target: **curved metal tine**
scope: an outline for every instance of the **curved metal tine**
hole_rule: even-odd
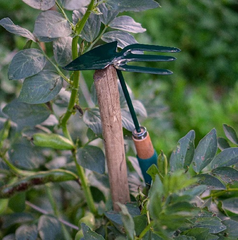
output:
[[[180,52],[181,50],[177,48],[173,47],[167,47],[154,45],[138,44],[132,44],[127,46],[119,53],[124,54],[127,52],[136,51],[142,51],[159,52],[171,52],[175,53],[176,52]]]
[[[132,72],[145,73],[153,74],[164,75],[168,75],[173,74],[173,72],[169,70],[165,69],[152,68],[148,67],[132,66],[124,64],[125,65],[114,66],[118,69],[124,71]]]
[[[122,58],[128,61],[129,62],[133,61],[138,62],[143,61],[147,62],[160,61],[173,61],[177,59],[174,57],[168,56],[154,55],[138,54],[136,54],[130,53],[126,55]]]

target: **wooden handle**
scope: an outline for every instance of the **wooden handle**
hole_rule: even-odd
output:
[[[148,131],[147,134],[145,138],[141,139],[136,139],[134,136],[133,139],[134,143],[136,148],[137,154],[140,159],[147,159],[151,158],[154,154],[154,150]]]
[[[112,198],[113,203],[113,207],[115,211],[121,211],[117,203],[118,202],[124,204],[130,201],[129,189],[128,185],[127,172],[126,160],[125,159],[124,142],[122,129],[121,114],[119,96],[117,77],[116,71],[113,66],[110,66],[105,69],[101,70],[97,70],[94,75],[94,81],[96,89],[102,125],[105,148],[109,177],[110,187]]]

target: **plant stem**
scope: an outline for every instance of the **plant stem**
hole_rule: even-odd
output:
[[[73,156],[74,160],[77,170],[78,174],[81,181],[81,185],[84,192],[85,196],[90,212],[91,212],[95,215],[97,213],[93,198],[87,181],[84,171],[84,169],[78,164],[75,153],[74,154]]]
[[[153,224],[153,222],[150,222],[146,227],[141,233],[138,238],[138,240],[142,239],[148,231],[149,231]]]

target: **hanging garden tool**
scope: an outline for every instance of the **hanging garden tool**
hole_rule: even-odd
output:
[[[122,71],[145,73],[164,75],[173,74],[170,70],[146,67],[127,65],[130,62],[141,62],[174,61],[176,58],[170,56],[152,55],[142,54],[141,52],[147,51],[150,52],[164,52],[175,53],[180,51],[178,48],[158,46],[154,45],[136,44],[129,45],[127,46],[119,52],[117,52],[117,42],[115,41],[95,48],[92,50],[82,55],[63,68],[66,70],[72,71],[91,70],[95,70],[104,69],[110,65],[112,65],[116,68],[117,74],[129,108],[135,128],[132,133],[137,153],[137,158],[146,184],[151,184],[151,177],[146,172],[151,165],[157,163],[157,154],[153,147],[149,134],[144,126],[140,126],[125,82],[122,73]]]

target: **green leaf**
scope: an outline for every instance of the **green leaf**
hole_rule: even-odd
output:
[[[21,224],[33,221],[34,219],[33,215],[29,213],[12,213],[10,214],[1,216],[1,228],[4,229],[5,229],[15,224],[19,223]]]
[[[25,1],[25,3],[33,8],[38,9],[43,11],[47,10],[51,8],[55,5],[55,0],[40,0],[42,1],[36,0],[23,0],[24,3]]]
[[[198,178],[199,178],[199,183],[207,186],[209,190],[223,190],[227,188],[223,185],[223,183],[221,182],[216,178],[208,174],[200,174],[195,176]]]
[[[215,240],[219,238],[220,237],[210,234],[209,233],[209,229],[205,228],[193,228],[191,229],[186,231],[183,233],[189,236],[194,236],[196,240]]]
[[[144,230],[147,225],[147,217],[144,215],[138,215],[140,216],[136,216],[133,218],[134,222],[136,235],[139,236],[143,230]]]
[[[96,108],[92,108],[88,109],[84,112],[83,119],[84,122],[94,133],[99,135],[102,134],[102,130],[100,114],[99,109],[99,108],[94,107]]]
[[[8,104],[3,108],[3,112],[10,117],[10,119],[18,125],[18,130],[20,130],[24,128],[25,127],[33,127],[38,124],[42,123],[44,121],[48,118],[50,114],[50,110],[43,104],[28,104],[20,102],[16,99],[13,100],[13,101]]]
[[[148,173],[151,177],[154,182],[157,175],[158,175],[159,177],[160,173],[156,165],[154,164],[150,166],[149,169],[145,172]]]
[[[77,154],[78,158],[78,163],[83,167],[88,169],[102,174],[105,173],[105,157],[103,152],[99,147],[91,146],[90,147],[89,145],[79,149],[78,150]]]
[[[223,124],[223,128],[226,136],[231,142],[237,145],[238,145],[238,139],[237,135],[235,131],[232,127],[225,124]]]
[[[38,233],[36,225],[21,225],[16,231],[15,235],[15,239],[18,240],[37,240]]]
[[[217,139],[216,130],[214,129],[212,129],[199,143],[195,151],[195,153],[193,159],[193,167],[196,173],[197,172],[198,173],[210,163],[214,157],[217,151]]]
[[[209,231],[209,233],[213,233],[214,234],[219,233],[225,230],[226,228],[226,226],[222,224],[221,219],[220,219],[217,217],[201,217],[197,218],[194,224],[194,227],[201,228],[207,228]]]
[[[18,99],[22,102],[30,104],[36,104],[45,103],[54,99],[61,89],[63,84],[63,80],[58,74],[53,71],[46,69],[31,77],[25,79]]]
[[[59,221],[55,218],[50,216],[44,215],[42,215],[39,220],[38,223],[38,229],[39,235],[42,240],[49,240],[51,239],[64,240],[63,233],[62,235],[61,225]]]
[[[83,232],[84,236],[84,240],[104,240],[104,238],[102,236],[95,232],[90,229],[86,224],[82,223],[81,225]]]
[[[230,148],[230,146],[228,142],[225,138],[219,137],[218,140],[218,145],[219,149],[223,150],[222,151],[227,148]]]
[[[194,130],[191,130],[182,138],[178,141],[178,144],[176,150],[174,151],[173,152],[170,158],[170,167],[171,171],[175,171],[180,169],[184,169],[187,170],[193,158],[194,154],[194,144],[195,134]]]
[[[13,144],[10,150],[9,151],[9,155],[12,163],[16,166],[25,169],[31,170],[36,169],[43,163],[44,159],[42,156],[41,152],[42,150],[41,149],[34,146],[29,141],[25,139],[19,138]]]
[[[17,53],[12,60],[12,61],[9,67],[8,76],[10,80],[16,80],[21,79],[32,76],[42,71],[46,63],[46,59],[40,50],[31,48],[29,49],[25,49]]]
[[[80,35],[82,38],[88,42],[93,42],[93,40],[95,40],[98,35],[100,31],[100,29],[101,23],[99,15],[98,15],[91,13]],[[82,18],[85,13],[86,9],[82,8],[80,10],[76,11],[73,12],[73,21],[75,25],[77,23],[79,19],[83,19]]]
[[[134,222],[132,217],[128,211],[126,206],[122,204],[118,203],[117,203],[119,206],[121,210],[121,212],[120,212],[125,231],[127,235],[128,239],[133,240],[134,240],[135,226]]]
[[[125,0],[119,0],[121,1],[115,0],[107,0],[106,4],[110,10],[111,9],[117,10],[121,12],[126,11],[136,11],[134,12],[142,11],[159,7],[159,4],[156,2],[152,0],[129,0],[131,1]]]
[[[111,9],[109,10],[104,3],[103,3],[99,5],[99,9],[102,14],[100,16],[101,22],[102,22],[106,25],[107,25],[117,16],[119,12],[117,10]]]
[[[66,37],[70,35],[72,31],[69,23],[59,12],[51,10],[49,10],[40,13],[35,22],[34,30],[33,32],[36,37],[41,41],[46,42],[52,41],[60,37]]]
[[[222,203],[222,208],[236,214],[238,214],[238,197],[232,197],[234,198],[229,198],[221,201]]]
[[[106,42],[108,43],[111,42],[116,41],[118,42],[117,46],[120,48],[123,48],[128,45],[132,44],[137,43],[137,42],[133,36],[128,33],[121,31],[111,31],[104,34],[103,35],[101,39]]]
[[[83,7],[87,6],[90,2],[90,0],[79,0],[81,1],[75,0],[61,0],[59,1],[63,7],[64,8],[68,10],[74,10],[81,9]]]
[[[18,35],[24,37],[33,41],[36,42],[36,39],[34,35],[28,30],[19,26],[14,24],[11,20],[10,18],[4,18],[0,20],[0,25],[6,29],[7,31],[16,35]]]
[[[196,240],[196,238],[191,236],[186,236],[182,235],[174,238],[177,240]]]
[[[212,174],[217,175],[225,182],[227,183],[231,183],[235,181],[238,181],[238,171],[230,167],[220,167],[218,168],[214,168],[216,169],[212,170]]]
[[[237,240],[238,236],[238,222],[231,219],[226,219],[228,220],[223,220],[222,223],[228,228],[225,231],[229,237],[236,237]]]
[[[25,203],[26,197],[25,193],[19,193],[9,199],[9,201],[8,205],[11,210],[15,212],[23,212],[25,209]]]
[[[211,163],[211,167],[212,169],[220,167],[230,166],[238,163],[238,148],[229,148],[224,150],[215,157]]]
[[[70,37],[61,37],[54,41],[53,42],[53,48],[54,56],[55,60],[59,66],[64,66],[68,64],[72,61],[72,38]]]
[[[141,33],[146,31],[146,29],[144,28],[142,28],[141,24],[134,21],[134,19],[128,16],[119,16],[114,19],[109,23],[109,27],[120,30],[128,32],[137,33]]]

